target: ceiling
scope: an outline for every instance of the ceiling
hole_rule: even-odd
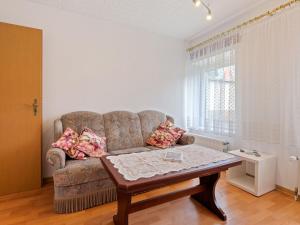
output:
[[[267,0],[206,0],[212,9],[213,17],[213,21],[206,21],[206,10],[202,7],[196,9],[193,5],[192,0],[29,0],[29,1],[49,6],[95,18],[118,23],[126,25],[182,39],[187,39],[214,26],[230,20],[244,12],[265,2]]]

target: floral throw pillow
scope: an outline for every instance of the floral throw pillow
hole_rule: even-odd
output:
[[[106,138],[97,136],[92,130],[88,128],[84,128],[81,133],[78,143],[74,148],[77,150],[82,152],[91,157],[101,157],[104,155],[106,155],[106,150],[105,152],[106,146]]]
[[[74,147],[78,142],[78,134],[70,128],[67,128],[64,132],[62,136],[54,143],[53,142],[52,147],[59,148],[63,150],[67,155],[74,159],[83,159],[85,158],[85,154],[82,152],[74,148]]]
[[[173,123],[171,121],[167,120],[166,121],[160,124],[158,128],[160,130],[162,130],[171,134],[174,138],[174,143],[171,144],[175,145],[176,143],[182,136],[186,131],[178,127],[175,127]]]
[[[153,146],[165,149],[171,147],[172,145],[175,141],[174,137],[169,133],[165,131],[157,129],[148,139],[146,143]]]
[[[174,126],[174,124],[168,120],[160,124],[156,131],[150,136],[146,143],[160,148],[168,148],[176,144],[176,143],[182,136],[185,132],[186,131],[182,129]]]

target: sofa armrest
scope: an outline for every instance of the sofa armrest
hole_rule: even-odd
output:
[[[195,137],[192,135],[188,134],[184,134],[178,141],[178,144],[182,145],[186,145],[193,144],[195,141]]]
[[[208,148],[212,148],[213,149],[225,152],[228,152],[229,148],[229,142],[212,138],[199,135],[193,134],[195,138],[195,144],[198,144]]]
[[[62,136],[63,132],[63,127],[61,119],[56,119],[54,122],[54,140],[57,140]]]
[[[46,158],[50,165],[51,165],[57,170],[65,167],[66,159],[66,155],[64,151],[58,148],[52,148],[48,150]]]

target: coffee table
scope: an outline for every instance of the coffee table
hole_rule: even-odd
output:
[[[113,218],[115,225],[128,225],[128,215],[135,212],[182,197],[189,195],[198,202],[203,205],[215,214],[221,219],[225,221],[226,220],[226,216],[222,209],[218,205],[215,196],[215,187],[221,172],[227,170],[227,169],[241,164],[242,160],[238,157],[231,158],[226,160],[190,169],[182,170],[181,171],[168,173],[164,175],[157,175],[150,178],[143,178],[133,181],[126,181],[106,156],[101,158],[103,164],[116,186],[117,190],[118,212]],[[154,197],[134,203],[131,202],[132,196],[136,195],[169,185],[192,179],[199,178],[199,185],[182,190],[177,191]]]

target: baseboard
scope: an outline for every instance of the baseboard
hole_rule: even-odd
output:
[[[53,186],[53,179],[52,177],[42,178],[42,188],[40,188],[32,190],[25,191],[9,194],[0,196],[0,202],[2,201],[25,197],[30,196],[37,194],[40,194],[43,190],[44,189],[52,188]],[[48,184],[50,185],[47,185]]]
[[[287,195],[288,195],[292,197],[294,197],[294,191],[291,190],[287,188],[283,187],[279,185],[276,185],[276,190]]]
[[[54,187],[51,185],[45,185],[45,187],[31,190],[25,191],[14,193],[9,194],[0,196],[0,204],[1,202],[2,201],[12,200],[15,199],[22,198],[40,194],[47,189],[51,189]]]
[[[53,182],[53,177],[45,177],[44,179],[43,177],[42,184],[44,185],[48,184],[52,184]]]

